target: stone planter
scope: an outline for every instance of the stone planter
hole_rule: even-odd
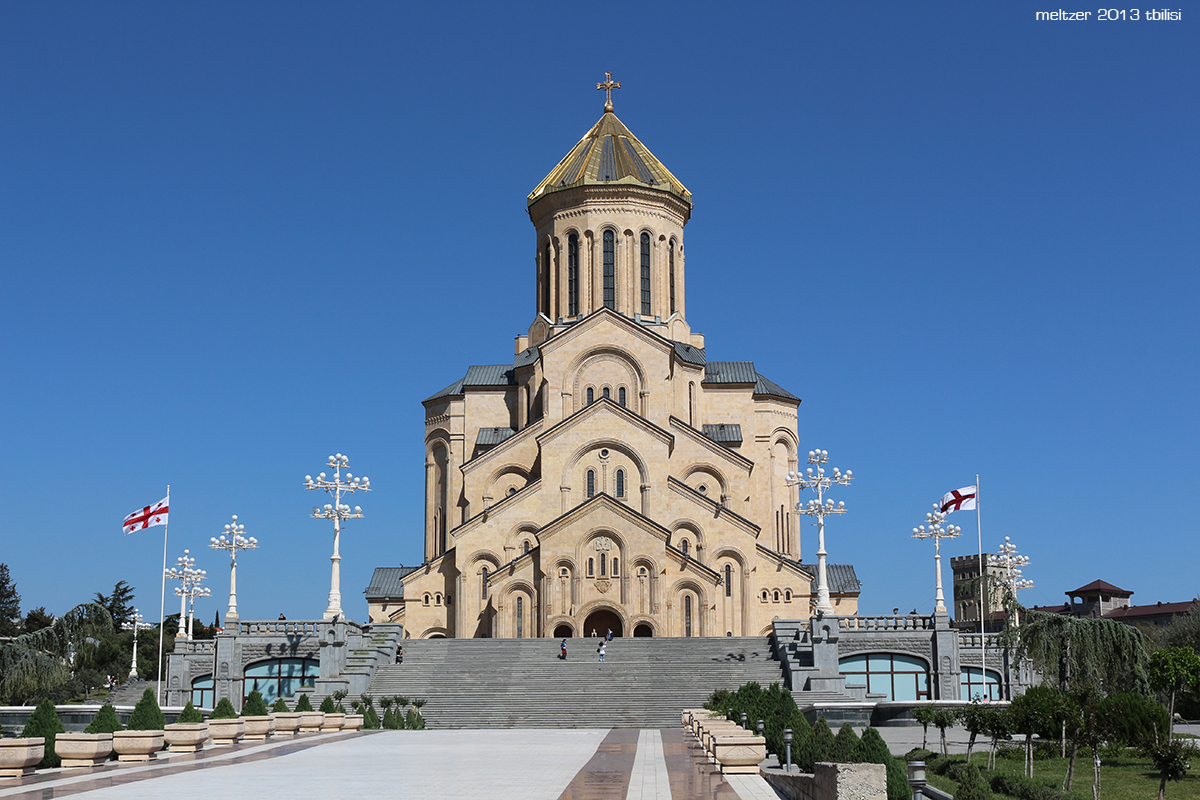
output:
[[[209,733],[215,747],[231,746],[244,736],[245,728],[243,720],[239,718],[231,719],[212,719],[208,720]]]
[[[209,737],[209,727],[207,722],[199,723],[177,723],[165,725],[164,738],[169,751],[191,753],[201,751]]]
[[[241,718],[245,725],[245,729],[244,740],[265,740],[273,734],[275,729],[275,724],[273,718],[269,715],[262,716],[249,716]]]
[[[300,720],[299,733],[304,734],[309,734],[318,732],[321,728],[323,724],[325,716],[323,712],[317,711],[307,712],[300,712]]]
[[[741,735],[727,735],[718,733],[714,738],[714,754],[723,774],[757,774],[760,770],[759,766],[766,758],[765,738],[749,734]]]
[[[36,765],[41,761],[45,754],[45,739],[41,737],[0,739],[0,778],[9,777],[20,777],[33,774]]]
[[[113,749],[113,733],[90,734],[89,733],[58,733],[55,740],[55,751],[61,759],[63,768],[89,768],[103,766]]]
[[[113,749],[118,755],[118,760],[122,762],[135,762],[155,760],[157,754],[164,746],[165,730],[127,730],[113,733]]]
[[[364,721],[364,715],[358,714],[346,714],[342,726],[342,730],[347,731],[355,731],[361,729]]]
[[[275,724],[275,731],[277,735],[294,735],[299,732],[301,717],[301,713],[293,712],[280,712],[270,715],[274,718]]]
[[[325,713],[324,720],[320,728],[320,732],[334,732],[342,730],[346,714],[342,713]]]

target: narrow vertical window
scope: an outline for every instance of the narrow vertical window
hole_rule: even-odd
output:
[[[550,301],[551,293],[550,288],[551,282],[550,278],[551,270],[551,245],[548,241],[544,247],[542,278],[542,310],[545,315],[552,318]]]
[[[641,314],[647,316],[651,314],[651,282],[650,259],[650,235],[642,232],[640,239],[640,266],[641,288]]]
[[[684,600],[684,634],[687,638],[692,636],[692,599],[690,595],[685,595]]]
[[[618,391],[618,401],[620,406],[625,407],[626,405],[626,387],[620,387]]]
[[[594,401],[594,390],[592,387],[588,387],[586,391],[586,400],[588,405],[591,405]]]
[[[688,422],[690,426],[695,427],[694,416],[694,392],[695,382],[689,382],[688,389]]]
[[[483,567],[481,573],[481,599],[485,600],[488,599],[488,583],[489,571],[487,567]]]
[[[725,596],[730,598],[732,595],[732,565],[726,564],[724,568]]]
[[[675,261],[675,242],[673,238],[670,242],[668,252],[669,274],[669,302],[670,314],[674,314],[676,310],[676,284]]]
[[[568,315],[575,316],[579,314],[579,279],[578,256],[579,251],[577,234],[571,234],[568,239]]]
[[[606,575],[606,554],[601,552],[600,557],[600,574],[602,577]]]
[[[610,388],[608,387],[604,387],[602,391],[603,397],[607,399],[610,399]]]
[[[680,549],[685,555],[689,555],[689,542],[685,539],[683,539],[680,544]]]
[[[523,544],[523,554],[528,554],[531,546],[530,542],[527,539]]]
[[[595,495],[595,470],[588,469],[586,475],[586,494],[589,499]]]
[[[619,499],[625,497],[625,473],[623,469],[618,469],[616,472],[616,495]]]
[[[619,571],[619,559],[615,557],[611,560],[611,572],[614,577],[618,575]]]
[[[590,557],[588,558],[587,567],[588,577],[594,577],[594,559]]]
[[[605,230],[603,237],[603,303],[606,308],[615,309],[615,247],[614,234],[612,230]]]
[[[516,600],[516,638],[523,638],[523,622],[524,610],[523,597],[518,596]]]

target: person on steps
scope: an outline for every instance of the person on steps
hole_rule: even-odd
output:
[[[608,628],[606,636],[606,641],[611,642],[614,636],[612,628]]]
[[[567,660],[567,642],[565,638],[562,641],[560,646],[561,650],[561,660]]]
[[[403,663],[403,653],[402,646],[398,645],[397,648],[395,658],[395,663],[399,665]]]
[[[599,660],[602,664],[605,662],[606,648],[606,644],[602,640],[598,647]]]

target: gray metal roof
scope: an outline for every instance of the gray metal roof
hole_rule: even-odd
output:
[[[463,380],[460,379],[443,389],[427,398],[422,402],[427,402],[444,397],[454,396],[462,394]]]
[[[403,589],[402,578],[418,569],[417,567],[402,567],[376,567],[373,574],[369,586],[363,591],[368,600],[374,598],[403,598]]]
[[[486,427],[479,430],[476,441],[476,446],[484,446],[488,447],[497,445],[511,437],[517,432],[509,427]]]
[[[706,362],[706,357],[704,348],[698,348],[686,343],[677,342],[673,342],[675,353],[682,361],[695,365],[703,366]]]
[[[788,400],[800,402],[800,398],[784,389],[760,374],[756,373],[757,379],[754,391],[754,395],[765,395],[777,397]]]
[[[759,378],[752,361],[711,361],[706,364],[703,383],[712,384],[756,384]]]
[[[466,375],[463,380],[463,387],[478,386],[503,386],[516,385],[512,366],[505,364],[500,365],[477,365],[469,366]]]
[[[538,359],[540,355],[539,350],[537,346],[531,346],[520,353],[514,358],[513,367],[515,369],[535,363]]]
[[[715,442],[722,444],[741,444],[743,440],[741,428],[740,424],[730,423],[721,423],[717,424],[705,424],[701,427],[703,435]]]
[[[853,566],[848,564],[826,564],[826,571],[830,592],[834,594],[854,593],[861,591],[861,585],[858,580]],[[804,570],[810,574],[816,576],[818,571],[817,565],[806,564],[795,562]],[[815,577],[811,585],[811,592],[815,595],[818,589]]]

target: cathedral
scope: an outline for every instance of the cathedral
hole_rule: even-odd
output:
[[[468,366],[463,377],[423,401],[425,416],[424,562],[418,567],[378,567],[366,592],[371,622],[401,622],[407,637],[568,637],[602,635],[674,637],[767,635],[775,619],[808,619],[814,612],[818,592],[816,564],[802,562],[797,490],[787,484],[788,472],[799,471],[798,397],[758,372],[752,361],[708,361],[705,337],[692,329],[687,318],[685,227],[693,210],[692,194],[613,113],[611,76],[607,76],[604,115],[527,196],[534,236],[536,317],[516,342],[512,363]],[[835,615],[857,614],[859,586],[852,565],[827,566],[828,595]]]

